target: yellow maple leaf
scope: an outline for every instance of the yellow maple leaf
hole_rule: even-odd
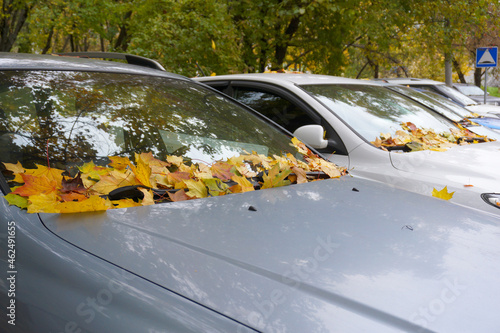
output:
[[[134,201],[133,199],[127,198],[128,199],[113,200],[111,201],[114,206],[114,208],[127,208],[132,207],[141,206],[141,203]]]
[[[25,171],[25,170],[22,166],[20,162],[17,162],[17,164],[7,163],[3,163],[6,169],[13,172],[14,174],[18,174],[26,172]]]
[[[446,185],[442,190],[439,191],[434,188],[433,187],[432,196],[445,200],[450,200],[455,192],[448,192],[447,187]]]
[[[148,189],[143,188],[139,188],[140,191],[144,194],[144,198],[142,200],[141,205],[145,206],[148,205],[152,205],[155,203],[154,199],[154,195],[152,191]]]
[[[58,203],[58,199],[55,192],[47,193],[47,194],[43,193],[29,196],[28,201],[28,205],[27,209],[28,213],[41,213],[39,212],[48,213],[59,213],[59,209],[57,207]]]
[[[113,208],[113,206],[110,200],[102,198],[96,195],[91,195],[87,200],[81,201],[75,201],[59,203],[56,205],[56,209],[61,213],[89,212],[94,211],[104,211]]]
[[[254,187],[246,177],[233,175],[235,176],[231,177],[231,179],[238,184],[236,185],[235,185],[230,188],[231,192],[236,193],[246,192],[253,191],[256,189]]]
[[[109,156],[108,158],[112,161],[108,165],[118,170],[123,170],[128,166],[131,164],[131,163],[128,157],[113,156]]]
[[[59,185],[62,181],[62,174],[66,171],[54,168],[44,167],[46,166],[36,164],[37,169],[25,169],[25,173],[28,174],[35,176],[42,176],[42,175],[46,177],[50,180],[56,181]]]
[[[113,190],[120,187],[134,185],[141,185],[136,179],[134,173],[130,170],[125,170],[125,172],[121,172],[117,170],[113,170],[107,175],[103,175],[99,181],[92,186],[92,190],[93,190],[101,194],[109,194]]]
[[[189,180],[185,180],[183,181],[186,185],[189,190],[186,194],[191,197],[201,198],[205,198],[208,194],[207,189],[205,185],[202,181],[197,181],[190,179]]]
[[[183,158],[178,156],[173,156],[169,155],[168,157],[167,155],[167,161],[172,164],[178,166],[180,166],[183,162]]]

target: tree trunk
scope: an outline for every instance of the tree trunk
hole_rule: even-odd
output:
[[[453,56],[453,66],[459,77],[460,83],[466,83],[465,76],[461,70],[460,66],[457,60]]]
[[[43,49],[42,52],[42,54],[46,54],[50,49],[53,35],[54,31],[54,28],[52,27],[49,33],[49,35],[47,39],[46,44]]]
[[[292,18],[284,34],[283,40],[278,42],[275,47],[275,52],[276,66],[281,68],[286,56],[288,46],[290,41],[297,30],[298,30],[300,21],[300,15]]]
[[[0,51],[5,52],[10,52],[15,42],[20,31],[27,19],[29,12],[31,8],[27,5],[19,9],[14,9],[13,1],[7,0],[2,1],[2,15],[0,15]]]
[[[452,56],[449,52],[445,54],[445,81],[446,85],[451,87],[452,85]]]
[[[480,68],[475,68],[474,75],[474,84],[479,87],[481,87],[482,75],[482,69]]]

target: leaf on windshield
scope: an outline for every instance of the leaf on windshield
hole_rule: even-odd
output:
[[[97,166],[92,162],[86,163],[78,167],[79,172],[74,177],[61,175],[66,171],[37,165],[37,169],[24,169],[21,164],[4,164],[7,169],[14,174],[14,182],[22,185],[12,187],[12,192],[5,196],[9,204],[25,209],[30,213],[65,213],[99,211],[115,208],[123,208],[154,204],[165,201],[180,201],[252,191],[259,188],[263,189],[338,177],[346,173],[346,170],[313,154],[303,143],[294,138],[293,143],[302,154],[304,161],[298,159],[291,154],[270,157],[254,152],[233,157],[225,161],[217,161],[209,165],[202,163],[184,164],[185,159],[177,156],[167,156],[165,161],[155,158],[152,153],[135,154],[135,161],[130,161],[127,157],[110,156],[108,166]],[[121,188],[132,196],[117,200],[108,199],[109,193]],[[308,172],[316,172],[318,176],[308,176]]]
[[[445,200],[450,200],[455,192],[448,192],[447,187],[446,185],[442,190],[439,191],[434,188],[433,187],[432,196]]]
[[[405,151],[419,151],[423,150],[444,151],[459,144],[464,144],[477,143],[491,140],[484,136],[480,136],[457,124],[458,128],[450,128],[450,132],[437,133],[430,129],[425,129],[419,128],[411,122],[401,123],[402,130],[397,130],[394,135],[387,133],[382,133],[375,140],[371,142],[375,147],[382,148],[399,147]]]

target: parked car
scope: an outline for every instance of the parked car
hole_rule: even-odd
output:
[[[500,225],[498,216],[452,205],[445,201],[395,189],[376,182],[346,176],[321,180],[337,169],[291,138],[252,110],[197,82],[157,69],[142,66],[68,57],[0,53],[0,187],[3,195],[0,201],[0,266],[4,274],[0,284],[0,302],[4,310],[0,320],[1,332],[377,332],[491,332],[500,324],[495,308],[500,298]],[[295,172],[283,176],[289,162]],[[204,190],[207,197],[187,201],[198,196]],[[194,186],[204,179],[205,187]],[[301,173],[309,168],[321,171]]]
[[[477,144],[457,145],[445,151],[432,151],[441,149],[421,150],[421,143],[415,144],[413,137],[392,146],[381,143],[381,139],[393,140],[402,129],[406,133],[412,133],[404,124],[409,123],[416,128],[433,129],[435,134],[457,129],[454,123],[419,103],[386,88],[374,82],[321,75],[264,73],[200,77],[195,79],[219,90],[257,110],[315,147],[333,162],[348,168],[351,175],[379,181],[428,196],[445,187],[454,194],[450,201],[455,203],[498,214],[500,207],[497,203],[500,191],[500,178],[498,172],[500,161],[500,142],[485,142]],[[327,139],[321,139],[324,132]],[[483,193],[496,193],[487,196]]]
[[[486,92],[486,103],[484,103],[484,98],[485,92],[479,87],[475,85],[471,84],[454,83],[452,88],[454,88],[463,94],[469,97],[475,101],[480,104],[487,104],[499,106],[500,104],[500,98],[498,97],[492,96]]]
[[[414,88],[423,89],[440,94],[448,98],[457,104],[469,110],[474,113],[484,116],[491,117],[491,116],[500,117],[500,106],[488,104],[480,104],[468,96],[455,89],[448,86],[443,82],[426,79],[410,78],[384,78],[378,80],[389,83],[404,85]]]
[[[500,118],[480,116],[462,107],[441,95],[430,91],[416,88],[412,88],[400,85],[388,84],[384,84],[387,88],[400,93],[426,106],[445,117],[456,123],[461,125],[474,132],[481,135],[485,135],[500,141]]]

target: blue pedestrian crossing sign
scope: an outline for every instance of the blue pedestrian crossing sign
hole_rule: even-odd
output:
[[[485,47],[477,48],[476,51],[476,67],[478,68],[491,67],[497,67],[498,59],[498,47],[494,46],[496,47]]]

